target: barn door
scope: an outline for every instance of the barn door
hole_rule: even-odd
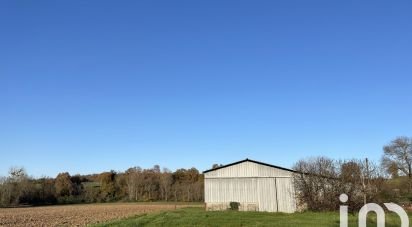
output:
[[[276,184],[276,179],[274,178],[258,178],[257,183],[258,202],[259,206],[259,211],[275,212],[277,211]]]
[[[279,212],[292,213],[296,211],[296,206],[295,193],[293,185],[292,178],[276,178],[277,193],[278,209]]]

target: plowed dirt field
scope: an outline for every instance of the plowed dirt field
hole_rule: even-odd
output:
[[[90,224],[100,223],[112,220],[119,219],[140,214],[166,210],[171,210],[189,206],[192,207],[197,205],[150,204],[126,203],[110,203],[106,204],[96,204],[74,205],[62,205],[38,207],[12,208],[0,208],[0,226],[84,226]]]

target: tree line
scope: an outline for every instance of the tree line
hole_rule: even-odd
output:
[[[0,206],[5,207],[17,206],[26,204],[31,205],[125,201],[163,201],[186,202],[199,202],[204,201],[204,181],[203,176],[196,168],[186,169],[179,169],[173,172],[165,168],[161,170],[156,164],[153,168],[145,169],[138,167],[130,168],[123,172],[112,171],[89,175],[76,175],[72,176],[66,172],[60,173],[54,178],[30,178],[23,168],[11,168],[7,177],[0,177]],[[380,162],[376,163],[367,159],[357,160],[336,160],[326,157],[318,157],[299,160],[292,168],[297,171],[294,178],[297,200],[301,208],[316,211],[337,211],[341,204],[338,198],[343,192],[349,196],[347,204],[352,211],[358,210],[364,204],[372,202],[378,203],[391,202],[410,206],[412,202],[412,137],[398,137],[383,147],[383,154]],[[213,168],[222,166],[215,164]]]
[[[79,203],[109,202],[118,201],[164,201],[187,202],[196,202],[203,201],[203,176],[196,168],[186,169],[179,169],[173,172],[165,168],[161,171],[160,166],[156,165],[152,168],[148,169],[143,169],[139,167],[134,167],[122,172],[109,171],[98,174],[88,175],[76,175],[72,176],[66,172],[60,173],[54,178],[40,178],[36,179],[28,176],[24,168],[11,168],[7,177],[0,178],[0,206],[5,207],[9,207],[23,205],[35,205],[56,204]]]
[[[373,202],[380,204],[387,202],[394,202],[406,206],[410,206],[412,202],[412,138],[406,137],[398,137],[383,147],[383,154],[380,163],[371,162],[369,159],[357,160],[336,160],[326,157],[318,157],[300,160],[295,164],[294,168],[299,174],[295,174],[294,181],[297,193],[298,204],[301,208],[316,211],[334,211],[338,210],[341,203],[338,199],[343,192],[348,195],[349,199],[346,203],[351,211],[358,211],[364,204]]]

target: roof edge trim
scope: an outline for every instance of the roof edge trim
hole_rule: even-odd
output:
[[[274,165],[253,160],[246,158],[246,159],[239,161],[228,164],[215,168],[210,169],[202,172],[204,173],[202,174],[206,173],[221,169],[235,165],[245,162],[250,162],[266,166],[283,170],[295,173],[297,173],[299,172],[291,169],[290,169]]]

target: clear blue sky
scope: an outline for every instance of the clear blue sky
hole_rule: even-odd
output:
[[[288,167],[301,158],[323,155],[341,159],[368,157],[373,160],[380,160],[383,146],[396,136],[412,136],[412,4],[408,1],[220,1],[1,1],[0,9],[0,175],[6,175],[10,166],[23,166],[34,176],[55,176],[58,172],[91,173],[109,170],[124,170],[132,166],[150,167],[156,164],[172,169],[196,167],[200,170],[208,169],[213,163],[226,163],[248,158]]]

